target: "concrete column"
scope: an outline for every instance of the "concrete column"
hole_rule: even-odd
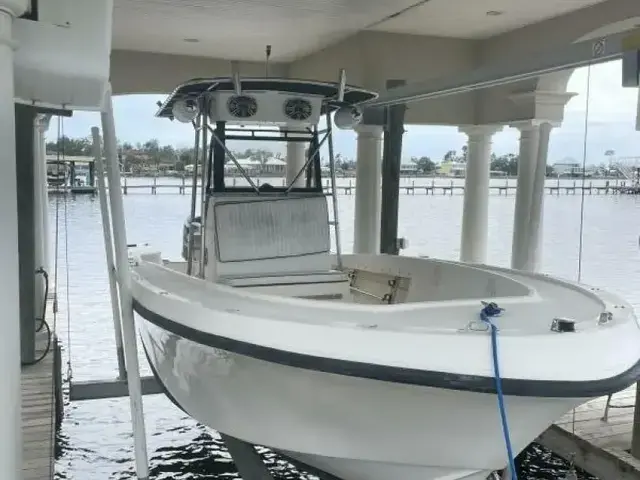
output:
[[[36,209],[35,200],[34,175],[34,122],[36,115],[34,107],[22,104],[15,104],[16,179],[17,185],[18,232],[20,302],[21,358],[23,363],[32,362],[35,358],[35,334],[37,310],[35,305],[36,293],[36,268],[35,257],[37,246],[37,241],[35,231],[35,213]]]
[[[490,171],[491,143],[492,136],[503,128],[499,126],[485,125],[460,127],[460,131],[468,135],[468,148],[463,207],[460,260],[464,262],[477,263],[486,263],[488,236],[488,215]]]
[[[386,112],[385,132],[383,142],[381,213],[380,253],[399,255],[398,231],[399,191],[403,133],[405,133],[404,124],[406,109],[406,104],[397,104],[385,108]],[[391,89],[404,85],[407,81],[390,79],[386,81],[386,88]]]
[[[0,365],[2,365],[2,386],[0,392],[0,475],[2,479],[22,479],[21,393],[20,366],[19,282],[17,196],[15,130],[14,85],[12,30],[13,17],[23,14],[27,7],[27,0],[0,0],[0,142],[0,162],[2,162],[2,173],[0,181],[0,223],[3,229],[0,238],[0,272],[2,272],[3,284],[0,290],[0,305],[2,305],[2,334],[0,338]]]
[[[298,173],[304,166],[306,162],[305,153],[305,146],[308,145],[304,142],[287,142],[286,161],[286,182],[288,186],[291,183]],[[294,185],[296,187],[305,187],[305,177],[304,173],[299,176]]]
[[[534,122],[516,126],[521,131],[518,168],[518,175],[514,221],[511,268],[535,272],[539,269],[542,250],[542,234],[544,191],[544,183],[546,176],[547,155],[550,132],[553,125],[549,122]]]
[[[47,190],[46,157],[45,134],[48,128],[51,116],[41,114],[36,116],[34,123],[34,173],[33,177],[34,187],[34,206],[35,258],[36,269],[42,268],[49,273],[48,236],[48,194]],[[35,301],[37,318],[43,318],[43,312],[45,288],[44,278],[40,274],[36,279],[36,292]],[[53,274],[49,278],[49,286],[52,287]]]
[[[357,136],[356,188],[355,199],[354,236],[353,253],[379,254],[380,230],[381,192],[382,146],[382,136],[383,130],[382,126],[360,125],[355,128]]]

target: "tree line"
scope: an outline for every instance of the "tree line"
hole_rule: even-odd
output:
[[[450,150],[446,152],[441,161],[437,163],[427,156],[417,157],[412,157],[412,162],[416,164],[419,171],[423,173],[434,173],[442,163],[451,163],[453,162],[466,164],[467,160],[468,150],[467,146],[463,146],[460,153],[455,150]],[[490,159],[490,170],[493,172],[500,172],[508,176],[516,176],[518,168],[519,155],[512,153],[502,155],[498,155],[492,153]],[[546,176],[553,174],[553,167],[547,164],[546,169]]]
[[[184,170],[185,166],[194,163],[194,148],[176,148],[170,145],[161,145],[157,139],[152,139],[142,143],[118,142],[118,152],[121,162],[127,170],[137,170],[143,168],[166,166],[178,171]],[[69,156],[92,156],[92,142],[90,137],[82,138],[72,138],[63,136],[59,139],[46,144],[48,153],[63,153]],[[466,145],[459,151],[449,149],[438,163],[428,156],[412,157],[411,161],[415,164],[419,173],[428,174],[434,173],[441,164],[455,162],[463,164],[467,162],[468,150]],[[512,153],[498,156],[494,152],[491,156],[491,171],[500,172],[509,176],[516,176],[519,156]],[[237,158],[248,158],[264,163],[271,157],[280,158],[280,154],[272,152],[266,149],[254,149],[233,152]],[[337,167],[347,171],[355,168],[355,161],[345,159],[338,153],[335,158]],[[547,176],[551,173],[552,167],[547,164]]]
[[[195,151],[193,147],[183,148],[176,148],[170,145],[161,145],[157,139],[151,139],[143,143],[118,142],[118,154],[120,158],[120,162],[124,165],[126,170],[137,170],[152,167],[158,168],[162,166],[169,167],[177,171],[183,171],[185,166],[194,163]],[[92,156],[92,141],[91,137],[79,138],[71,138],[63,135],[60,139],[46,143],[46,149],[49,154],[63,153],[67,156]],[[274,154],[267,149],[247,149],[243,151],[231,151],[238,158],[249,158],[264,163],[270,158],[274,157],[279,158],[279,153]]]

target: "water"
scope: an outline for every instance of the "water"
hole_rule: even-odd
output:
[[[59,251],[58,291],[60,306],[56,327],[66,347],[64,355],[71,354],[73,378],[79,380],[114,378],[117,370],[98,198],[78,196],[49,200],[53,247],[57,210]],[[60,445],[56,468],[58,479],[124,480],[133,478],[133,455],[128,398],[67,404],[60,436]],[[616,291],[637,307],[640,303],[638,281],[640,270],[639,229],[640,198],[629,196],[610,196],[586,195],[582,281]],[[144,401],[152,478],[193,480],[239,478],[232,461],[215,434],[187,417],[162,396],[148,396]],[[398,234],[409,239],[409,247],[402,253],[453,259],[458,258],[463,197],[459,195],[401,195]],[[189,209],[189,195],[137,193],[127,195],[124,199],[129,242],[155,244],[169,257],[179,258],[181,249],[181,228]],[[578,246],[580,219],[580,199],[578,195],[545,196],[543,271],[574,280],[578,269]],[[493,195],[490,200],[489,263],[509,266],[514,205],[514,197]],[[534,444],[519,457],[519,480],[557,479],[567,469],[566,464]],[[344,250],[351,251],[353,239],[354,196],[339,196]],[[276,477],[282,479],[304,479],[309,478],[269,452],[262,452]],[[146,359],[140,358],[143,374],[150,374]],[[69,283],[67,287],[65,266],[68,262]],[[150,182],[148,178],[128,181]],[[69,256],[65,261],[65,246]]]

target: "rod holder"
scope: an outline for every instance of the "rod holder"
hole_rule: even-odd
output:
[[[232,73],[234,89],[235,94],[239,96],[240,95],[242,94],[241,80],[240,77],[238,62],[234,61],[231,63],[232,67]]]
[[[346,71],[343,67],[339,71],[339,84],[337,96],[337,100],[340,102],[343,102],[346,88]]]

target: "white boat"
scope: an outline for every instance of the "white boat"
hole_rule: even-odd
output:
[[[69,167],[66,161],[62,160],[51,160],[47,162],[47,182],[48,186],[53,187],[57,187],[64,186],[67,181],[69,173]]]
[[[316,148],[321,142],[317,128],[308,131],[310,146],[304,187],[228,187],[224,185],[225,143],[233,136],[223,122],[233,123],[234,105],[275,125],[288,110],[281,105],[291,98],[307,98],[312,113],[289,130],[305,122],[315,127],[319,115],[335,108],[331,100],[340,95],[340,84],[269,79],[217,79],[193,81],[176,88],[158,114],[189,122],[205,111],[217,125],[212,135],[211,162],[205,170],[202,219],[196,229],[201,248],[196,248],[187,227],[186,262],[170,262],[148,247],[131,249],[132,292],[144,349],[154,374],[171,400],[196,420],[229,436],[269,448],[345,480],[481,480],[508,463],[505,442],[516,455],[564,413],[589,399],[626,388],[640,377],[640,326],[629,304],[605,291],[541,275],[488,266],[403,256],[332,254],[329,207],[319,179],[320,166]],[[348,105],[373,95],[350,86],[339,105],[342,118],[349,116]],[[190,218],[195,219],[195,195]]]

